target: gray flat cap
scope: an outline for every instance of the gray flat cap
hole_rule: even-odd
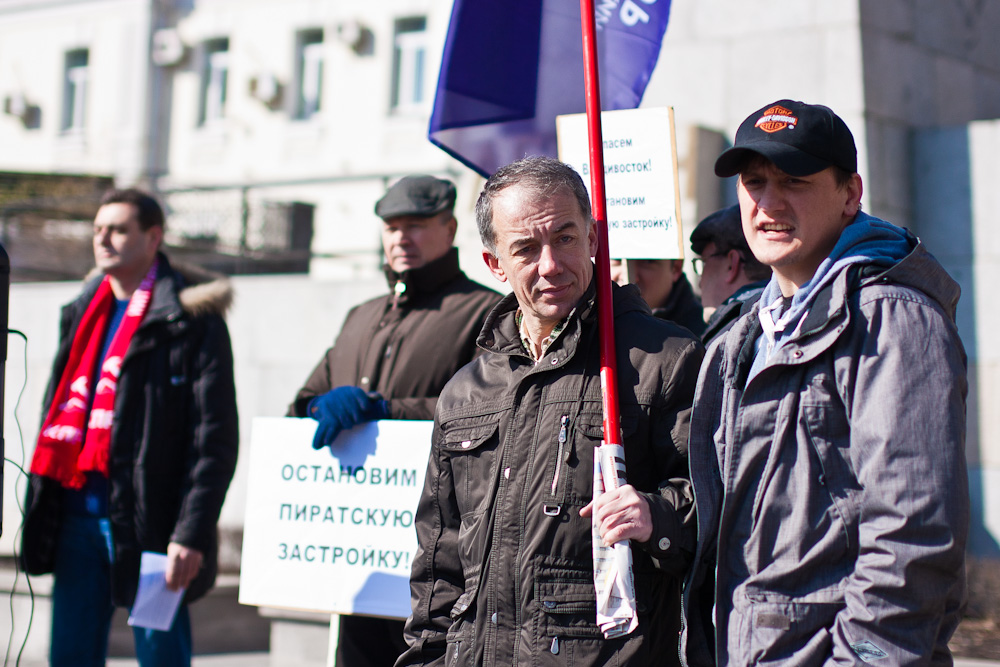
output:
[[[394,184],[375,205],[375,213],[384,220],[402,216],[419,216],[426,217],[436,215],[454,207],[456,196],[456,186],[450,181],[426,175],[406,176]]]

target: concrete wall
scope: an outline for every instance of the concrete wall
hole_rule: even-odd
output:
[[[912,145],[915,230],[963,289],[957,320],[969,360],[970,388],[967,456],[970,467],[970,489],[973,513],[970,552],[977,556],[996,559],[1000,556],[1000,415],[995,408],[1000,400],[1000,342],[996,335],[1000,322],[993,291],[1000,280],[1000,196],[996,184],[1000,174],[996,157],[1000,148],[1000,119],[953,126],[915,131]]]
[[[993,2],[939,2],[935,0],[861,0],[860,7],[866,133],[868,137],[870,212],[907,226],[917,213],[913,207],[920,194],[911,190],[910,167],[912,157],[909,133],[914,128],[926,128],[1000,117],[1000,42],[996,38],[1000,20],[1000,4]]]

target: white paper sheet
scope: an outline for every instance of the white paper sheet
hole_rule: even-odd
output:
[[[169,630],[175,617],[184,593],[184,588],[174,591],[169,590],[166,585],[167,556],[161,553],[143,552],[141,556],[139,585],[135,601],[128,621],[128,625],[163,631]]]

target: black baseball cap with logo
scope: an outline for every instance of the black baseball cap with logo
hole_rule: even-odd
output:
[[[840,167],[850,173],[857,172],[857,152],[853,136],[844,121],[828,107],[784,99],[768,105],[751,114],[739,127],[733,147],[722,153],[715,163],[716,176],[729,177],[738,174],[748,157],[754,153],[764,156],[786,173],[795,176],[807,176],[832,166]]]
[[[433,216],[453,208],[456,200],[456,188],[452,182],[427,175],[406,176],[394,184],[375,205],[375,213],[384,220],[402,216],[415,216],[426,217]]]

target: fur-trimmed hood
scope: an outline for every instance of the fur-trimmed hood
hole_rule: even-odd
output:
[[[232,304],[234,296],[232,284],[228,277],[194,265],[179,263],[172,263],[173,268],[184,278],[185,286],[179,291],[178,298],[183,309],[192,316],[198,316],[213,313],[225,316]]]
[[[169,267],[179,274],[183,281],[183,285],[178,285],[177,298],[183,310],[188,314],[194,317],[210,314],[217,314],[224,317],[233,303],[234,293],[231,281],[227,276],[190,264],[168,260]],[[96,266],[90,270],[85,278],[85,283],[89,283],[103,274]],[[161,252],[160,257],[164,257]]]

